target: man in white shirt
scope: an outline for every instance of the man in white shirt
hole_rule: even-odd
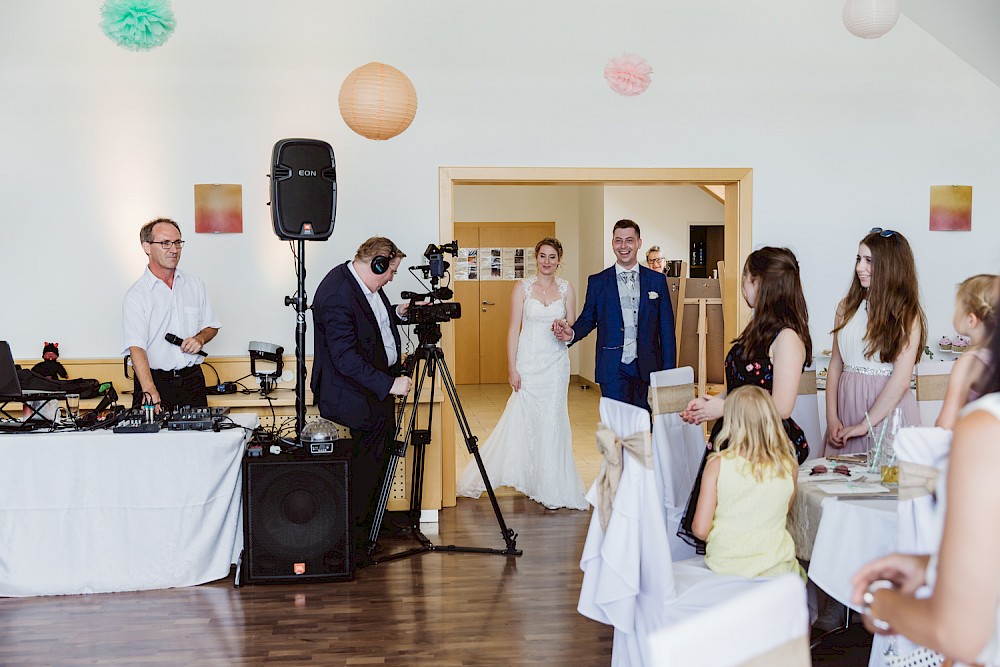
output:
[[[124,354],[130,355],[134,378],[133,406],[152,401],[157,411],[182,406],[203,407],[207,405],[205,377],[200,367],[203,357],[197,353],[216,336],[221,325],[214,314],[203,283],[197,277],[177,270],[184,243],[178,223],[166,218],[158,218],[145,224],[140,231],[141,246],[149,259],[147,269],[126,293],[123,304]],[[179,346],[166,341],[168,333],[181,339]]]

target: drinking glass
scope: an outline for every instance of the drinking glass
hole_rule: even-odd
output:
[[[881,481],[885,486],[897,486],[899,479],[899,470],[895,458],[894,441],[900,429],[905,426],[905,419],[902,409],[897,406],[887,418],[884,425],[885,433],[882,438],[882,448],[880,454]]]
[[[80,395],[75,393],[66,394],[66,403],[70,418],[75,420],[79,417]]]

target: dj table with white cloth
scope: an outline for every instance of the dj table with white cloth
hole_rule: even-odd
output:
[[[242,549],[242,535],[240,471],[249,430],[235,428],[219,432],[165,431],[155,434],[115,434],[109,431],[17,434],[0,437],[0,597],[109,592],[189,586],[226,577]],[[232,415],[233,420],[250,430],[257,424],[257,415]]]

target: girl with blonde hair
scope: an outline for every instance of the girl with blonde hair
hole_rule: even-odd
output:
[[[956,306],[953,318],[953,325],[957,333],[971,339],[972,343],[955,363],[949,377],[941,412],[935,422],[935,426],[949,429],[953,428],[962,407],[982,395],[980,380],[991,365],[989,345],[994,333],[995,322],[994,315],[1000,294],[1000,277],[990,274],[980,274],[969,278],[959,285],[956,297]]]
[[[716,440],[726,448],[710,455],[702,477],[700,492],[692,525],[692,533],[706,542],[705,564],[716,573],[738,575],[750,578],[795,573],[806,578],[796,558],[794,543],[786,527],[788,513],[794,500],[797,475],[796,455],[771,396],[764,390],[751,384],[735,388],[725,401],[723,426]]]

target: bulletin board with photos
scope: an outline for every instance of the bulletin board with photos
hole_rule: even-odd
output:
[[[534,257],[534,247],[486,247],[482,248],[460,248],[455,260],[454,275],[456,281],[517,280],[533,276],[536,272]]]

